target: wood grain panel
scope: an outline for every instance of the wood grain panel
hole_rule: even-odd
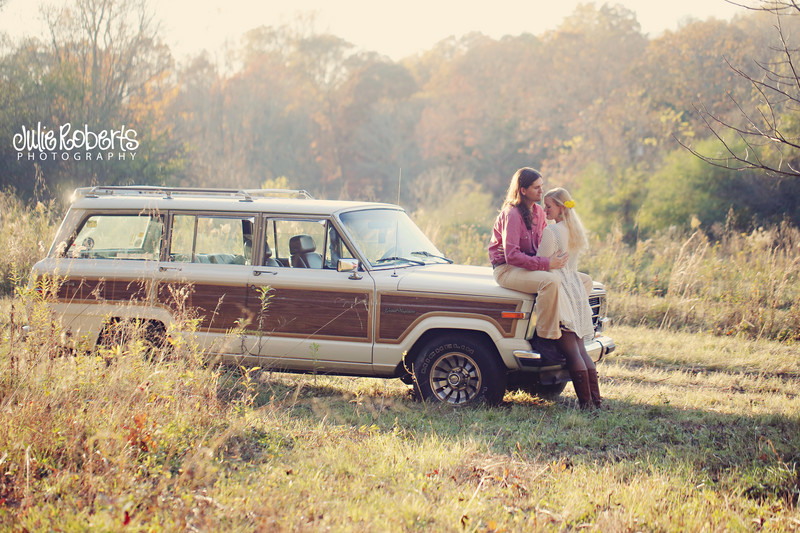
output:
[[[104,299],[109,300],[133,302],[142,302],[147,300],[147,287],[151,282],[139,279],[137,280],[119,280],[105,281],[102,293]]]
[[[518,311],[522,307],[522,302],[510,302],[474,299],[400,295],[396,294],[381,295],[380,302],[378,333],[378,342],[399,342],[413,327],[418,322],[425,318],[435,316],[449,316],[455,319],[459,317],[473,317],[491,320],[506,337],[513,336],[517,320],[504,318],[500,315],[504,311]]]
[[[175,315],[185,314],[190,318],[200,318],[199,329],[205,332],[223,333],[228,330],[234,328],[251,320],[247,305],[247,287],[243,285],[228,285],[173,282],[173,283],[159,283],[157,298],[158,303],[167,307]]]
[[[261,320],[261,330],[264,335],[294,336],[363,341],[371,341],[371,322],[369,312],[370,294],[366,292],[356,292],[325,290],[314,290],[287,288],[273,288],[269,294],[268,304]],[[251,289],[248,304],[251,314],[257,317],[260,309],[260,301],[256,290]]]
[[[147,282],[143,280],[116,280],[108,281],[102,278],[97,279],[81,278],[67,278],[60,286],[58,292],[58,300],[65,303],[78,302],[101,302],[105,301],[136,302],[145,301],[147,297]]]

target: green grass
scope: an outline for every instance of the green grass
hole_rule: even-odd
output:
[[[282,374],[207,366],[188,343],[176,343],[172,358],[147,352],[140,340],[77,357],[61,354],[55,347],[60,332],[34,294],[0,300],[0,530],[201,531],[429,531],[800,531],[800,357],[796,351],[800,333],[800,232],[784,225],[743,234],[721,229],[716,236],[664,234],[630,247],[614,236],[594,246],[581,263],[595,278],[608,282],[610,313],[618,324],[609,331],[619,347],[599,368],[608,411],[587,413],[576,410],[571,386],[555,403],[510,391],[502,406],[459,409],[418,403],[399,381]],[[7,252],[0,261],[4,293],[19,283],[48,246],[59,218],[53,206],[26,208],[13,198],[0,195],[1,221]],[[480,263],[481,236],[468,228],[461,255]],[[36,324],[40,333],[23,341],[17,328],[24,323]]]
[[[18,340],[14,371],[9,370],[8,340],[3,345],[0,445],[0,529],[59,530],[214,530],[515,531],[581,529],[604,531],[654,531],[799,530],[800,458],[800,360],[792,347],[770,342],[619,326],[610,332],[621,348],[600,366],[602,388],[610,410],[587,413],[576,410],[571,388],[554,403],[516,392],[508,394],[502,407],[451,408],[414,402],[407,387],[396,381],[267,373],[208,367],[189,360],[147,362],[134,343],[115,356],[35,357]]]

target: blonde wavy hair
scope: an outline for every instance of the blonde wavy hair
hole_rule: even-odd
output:
[[[545,199],[549,198],[563,208],[563,220],[568,231],[568,236],[567,251],[571,254],[577,254],[588,248],[588,242],[585,229],[580,218],[574,208],[574,201],[568,191],[563,188],[556,188],[547,192],[544,196]]]

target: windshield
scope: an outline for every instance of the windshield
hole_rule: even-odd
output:
[[[392,265],[390,266],[449,262],[407,215],[402,210],[382,209],[371,209],[344,213],[339,217],[346,230],[369,263],[373,266]]]

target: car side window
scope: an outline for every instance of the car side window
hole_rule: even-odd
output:
[[[214,264],[251,265],[254,222],[254,217],[238,217],[177,214],[173,216],[170,244],[170,261]]]
[[[71,258],[111,259],[122,260],[159,260],[163,230],[163,222],[161,217],[155,214],[139,213],[137,214],[103,215],[91,215],[85,220],[74,238],[67,246],[65,256]]]
[[[333,226],[325,219],[271,219],[267,221],[265,235],[265,251],[264,264],[268,266],[278,266],[296,268],[321,269],[335,268],[339,258],[354,258],[353,254],[349,251]]]
[[[327,251],[325,255],[325,268],[333,269],[337,269],[339,259],[356,259],[353,253],[349,250],[336,229],[328,222],[327,238]]]

